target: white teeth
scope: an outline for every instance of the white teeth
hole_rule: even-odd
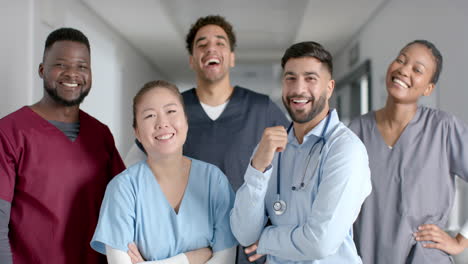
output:
[[[296,103],[306,103],[309,101],[306,99],[294,99],[293,102]]]
[[[161,140],[165,140],[170,138],[173,137],[174,134],[165,134],[167,135],[163,135],[156,137],[156,139]]]
[[[407,84],[400,80],[396,78],[393,78],[393,82],[405,88],[409,88]]]
[[[65,86],[70,87],[76,87],[79,85],[75,83],[61,83]]]
[[[210,65],[208,64],[214,63],[219,64],[220,62],[220,60],[215,58],[211,58],[213,59],[209,59],[205,64],[206,65]]]

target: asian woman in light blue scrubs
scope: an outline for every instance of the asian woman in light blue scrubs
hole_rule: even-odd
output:
[[[152,263],[235,263],[235,250],[237,243],[230,230],[229,213],[233,205],[234,194],[224,174],[216,166],[182,155],[182,149],[187,135],[188,127],[182,99],[177,87],[164,81],[154,81],[146,84],[134,98],[134,123],[135,135],[143,145],[148,155],[147,159],[132,166],[117,176],[109,183],[101,208],[99,220],[91,245],[97,251],[107,255],[109,263],[116,264],[146,261]],[[133,241],[137,248],[129,252],[129,245]]]

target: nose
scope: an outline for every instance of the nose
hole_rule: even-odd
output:
[[[155,123],[155,127],[156,129],[160,129],[167,128],[168,126],[168,121],[167,117],[163,116],[165,115],[160,115],[157,119]]]
[[[71,79],[76,78],[74,77],[78,76],[78,71],[75,67],[69,66],[67,66],[63,72],[63,76],[64,75],[70,78]]]
[[[401,65],[398,69],[398,73],[405,77],[409,76],[409,74],[411,66],[408,64],[405,64]]]
[[[293,84],[291,88],[292,88],[291,90],[293,91],[297,94],[301,94],[307,90],[306,87],[306,81],[302,78],[298,78]]]
[[[206,52],[207,51],[209,53],[214,52],[216,49],[216,41],[209,41],[207,44]]]

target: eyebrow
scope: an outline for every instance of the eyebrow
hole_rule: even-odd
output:
[[[162,107],[165,108],[172,106],[177,106],[177,104],[175,103],[169,103],[165,105]],[[141,112],[152,111],[156,111],[153,107],[149,107],[142,110],[144,111]]]
[[[419,61],[415,61],[415,63],[420,65],[424,67],[425,69],[426,67],[426,66],[423,62]],[[404,53],[400,53],[400,55],[405,57],[407,60],[408,56]]]
[[[147,111],[154,111],[154,108],[150,108],[152,107],[143,109],[142,113],[146,112]]]
[[[317,72],[313,71],[311,72],[305,72],[300,75],[308,76],[313,75],[314,75],[318,77],[320,77],[320,76]],[[283,76],[291,75],[295,76],[299,74],[295,74],[297,73],[290,71],[288,71],[284,73]]]
[[[216,35],[215,37],[219,39],[221,39],[227,41],[227,38],[225,36],[221,35]],[[198,38],[195,42],[196,45],[198,42],[208,39],[207,38],[207,37],[202,37]]]
[[[165,108],[171,106],[177,106],[177,104],[175,103],[169,103],[163,106],[163,108]]]
[[[67,62],[71,60],[61,57],[57,58],[56,57],[55,62]],[[90,63],[86,60],[82,59],[78,59],[74,61],[73,60],[70,62],[75,62],[88,64]]]

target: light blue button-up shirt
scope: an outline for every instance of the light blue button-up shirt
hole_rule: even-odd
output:
[[[272,205],[277,199],[277,174],[278,154],[273,160],[272,167],[263,173],[249,165],[244,177],[245,182],[237,192],[234,207],[231,213],[231,229],[240,244],[247,246],[259,241],[257,253],[268,255],[268,263],[273,264],[280,263],[347,264],[362,263],[353,241],[352,226],[358,215],[362,204],[371,191],[370,173],[366,149],[357,136],[340,122],[336,111],[332,109],[329,126],[325,134],[326,142],[321,153],[322,141],[314,145],[319,139],[326,122],[326,117],[304,137],[303,143],[299,144],[292,129],[288,135],[288,144],[281,157],[280,198],[288,204],[284,215],[275,215]],[[305,187],[293,192],[292,186],[299,187],[303,180]],[[268,216],[273,224],[264,228]],[[311,158],[306,170],[306,166],[309,153]]]

